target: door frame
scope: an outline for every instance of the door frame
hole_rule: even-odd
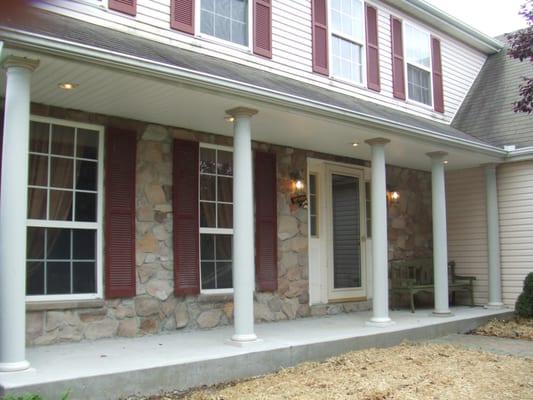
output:
[[[341,165],[330,163],[326,163],[325,168],[326,188],[325,192],[328,211],[324,216],[328,236],[327,247],[327,292],[328,302],[335,301],[366,298],[367,294],[366,248],[366,213],[365,172],[362,167]],[[341,288],[337,289],[333,288],[334,282],[333,236],[333,207],[332,175],[339,175],[353,177],[358,179],[359,191],[359,229],[360,251],[361,287],[355,288]]]

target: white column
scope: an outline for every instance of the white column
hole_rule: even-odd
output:
[[[234,147],[233,209],[233,277],[234,299],[234,334],[231,339],[236,342],[249,342],[257,340],[254,330],[254,305],[253,298],[255,286],[254,239],[254,207],[253,194],[251,134],[251,117],[256,114],[257,110],[240,107],[226,111],[226,113],[234,118]]]
[[[387,215],[385,145],[391,141],[383,138],[374,138],[365,142],[371,146],[372,155],[371,164],[371,210],[372,244],[373,282],[373,317],[366,324],[374,326],[387,326],[392,324],[389,314],[388,263]]]
[[[38,61],[24,58],[11,56],[4,61],[3,66],[7,71],[3,144],[0,208],[0,371],[6,372],[23,370],[30,367],[25,355],[25,321],[26,253],[26,226],[29,134],[30,100],[30,85],[32,72],[38,65]]]
[[[438,151],[426,154],[431,158],[432,168],[432,208],[433,230],[434,288],[435,286],[434,297],[435,308],[432,314],[440,316],[450,316],[448,290],[448,275],[447,234],[445,184],[444,163],[447,153]]]
[[[499,223],[498,198],[497,189],[496,164],[486,164],[485,169],[486,203],[487,231],[488,235],[488,252],[489,286],[489,301],[486,308],[503,308],[502,298],[501,279],[500,250]]]

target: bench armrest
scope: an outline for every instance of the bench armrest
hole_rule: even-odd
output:
[[[466,276],[454,275],[453,277],[453,281],[464,281],[468,280],[471,284],[472,282],[472,281],[476,280],[476,277],[474,276]]]

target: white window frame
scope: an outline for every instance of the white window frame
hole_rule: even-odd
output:
[[[234,292],[234,288],[214,289],[202,289],[202,271],[201,266],[202,262],[201,253],[201,234],[227,235],[231,235],[233,241],[234,229],[232,228],[215,228],[201,227],[200,220],[200,177],[201,173],[198,169],[198,205],[199,213],[198,211],[199,234],[198,238],[199,248],[198,256],[199,262],[199,277],[200,293],[203,294],[215,295],[220,294],[231,294]],[[198,152],[203,148],[225,151],[233,153],[234,152],[233,147],[206,143],[200,143]],[[234,254],[232,245],[232,273],[233,275]],[[232,208],[234,208],[234,202],[232,202]],[[218,193],[217,186],[215,191]],[[230,204],[222,202],[221,204]],[[219,204],[218,200],[215,204]],[[218,220],[218,213],[217,215],[217,222]]]
[[[60,119],[30,115],[30,121],[60,125],[97,131],[99,138],[98,160],[97,175],[98,179],[97,194],[97,222],[54,221],[27,219],[26,227],[40,227],[53,228],[76,229],[82,228],[89,229],[96,229],[96,293],[82,294],[64,294],[42,295],[26,295],[26,303],[32,303],[58,301],[72,301],[103,299],[103,220],[104,206],[103,202],[104,196],[104,126],[76,122]],[[26,156],[29,162],[29,151]],[[24,263],[27,263],[25,255]]]
[[[366,64],[367,66],[366,53],[366,25],[365,2],[366,1],[360,0],[362,11],[362,20],[363,28],[362,43],[353,38],[347,36],[340,32],[334,30],[332,23],[331,0],[327,0],[327,5],[328,28],[329,42],[328,61],[330,68],[330,78],[353,85],[362,87],[366,87],[367,81],[367,71]],[[333,75],[333,50],[332,52],[333,35],[343,40],[345,40],[357,45],[361,46],[361,82],[359,82],[340,76]]]
[[[253,7],[252,0],[247,0],[248,14],[248,22],[247,20],[248,28],[248,43],[246,46],[226,40],[201,32],[201,0],[195,0],[194,7],[195,5],[195,36],[202,39],[218,44],[239,50],[248,52],[252,54],[253,46]]]
[[[404,44],[403,48],[404,66],[405,86],[406,98],[409,103],[412,103],[425,108],[433,109],[433,77],[432,68],[433,62],[432,58],[431,41],[431,33],[429,30],[425,29],[420,26],[404,20],[403,23],[404,25],[402,31],[402,40]],[[416,63],[407,61],[407,38],[405,26],[407,25],[428,35],[429,61],[429,68],[423,65]],[[430,104],[426,104],[409,97],[409,91],[408,64],[428,72],[430,77],[429,81],[430,91]]]

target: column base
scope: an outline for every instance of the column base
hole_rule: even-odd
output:
[[[451,317],[455,315],[450,311],[439,311],[435,310],[429,315],[437,317]]]
[[[379,318],[373,317],[375,318],[372,318],[368,321],[366,321],[366,325],[370,327],[387,327],[395,324],[395,322],[391,320],[391,319],[387,317],[383,318]]]
[[[28,361],[24,360],[25,361],[10,363],[1,363],[0,361],[0,373],[3,372],[18,372],[27,370],[30,368],[30,364]]]
[[[504,307],[504,303],[500,302],[492,302],[482,306],[486,309],[495,309],[493,310],[503,309]]]
[[[227,343],[233,346],[240,347],[245,347],[251,345],[252,345],[263,342],[263,340],[258,338],[255,334],[250,334],[252,335],[233,335],[232,338],[227,340]]]

